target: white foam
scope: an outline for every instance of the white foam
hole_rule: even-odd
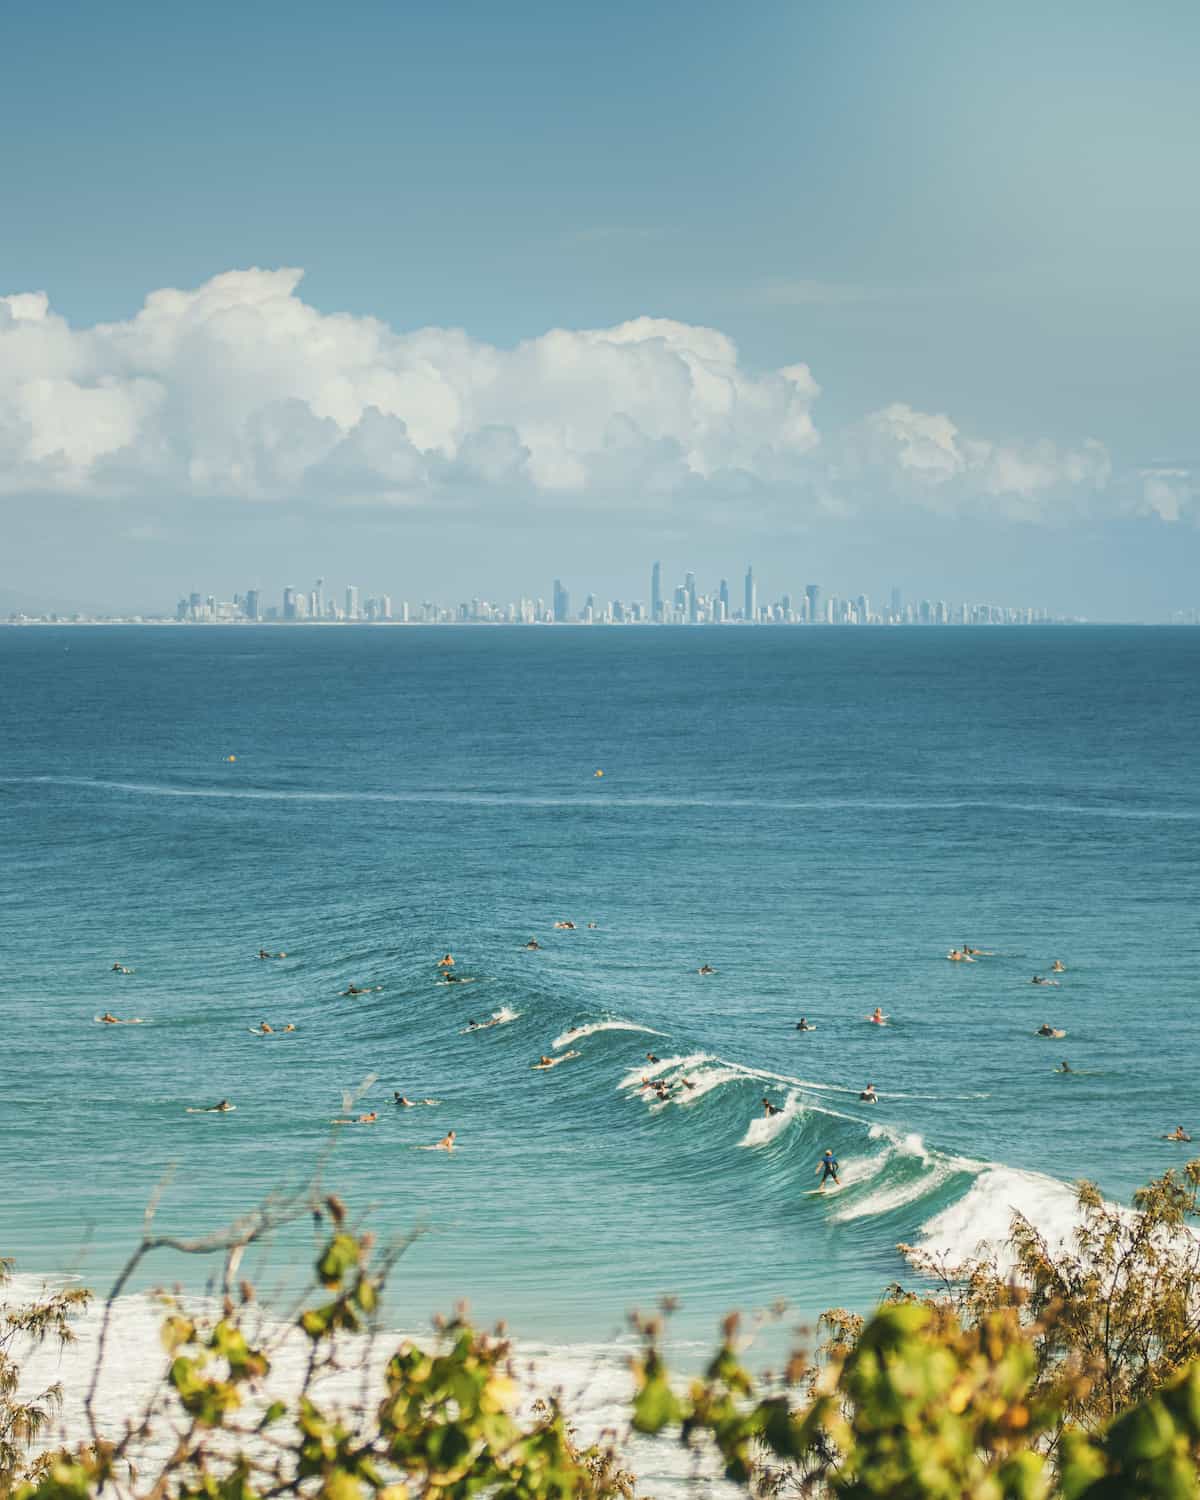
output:
[[[699,1052],[684,1056],[678,1055],[662,1059],[655,1063],[637,1067],[628,1072],[619,1082],[618,1090],[638,1090],[644,1078],[651,1078],[668,1073],[672,1070],[686,1071],[699,1066],[704,1063],[719,1061],[710,1054]]]
[[[568,1029],[558,1036],[550,1045],[556,1050],[566,1046],[573,1042],[601,1032],[612,1031],[639,1032],[657,1036],[665,1035],[661,1032],[641,1024],[623,1020],[615,1019],[590,1023]]]
[[[954,1264],[988,1252],[996,1255],[1003,1270],[1011,1270],[1015,1262],[1009,1247],[1013,1213],[1019,1211],[1041,1232],[1051,1250],[1057,1252],[1069,1247],[1080,1218],[1074,1190],[1066,1184],[1037,1173],[993,1165],[980,1173],[965,1195],[933,1216],[924,1224],[916,1247]]]
[[[951,1176],[954,1169],[949,1161],[940,1161],[929,1171],[907,1181],[890,1186],[884,1185],[861,1201],[849,1204],[833,1216],[843,1222],[884,1214],[927,1195]]]
[[[791,1123],[803,1112],[799,1096],[792,1092],[787,1098],[779,1113],[772,1115],[758,1117],[752,1120],[739,1143],[740,1146],[754,1148],[768,1144],[786,1130]]]

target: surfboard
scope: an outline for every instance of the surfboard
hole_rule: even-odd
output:
[[[836,1193],[841,1190],[841,1185],[836,1185],[826,1188],[820,1188],[809,1190],[803,1195],[807,1196],[828,1196]]]

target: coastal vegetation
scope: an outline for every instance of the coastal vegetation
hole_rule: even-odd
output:
[[[191,1242],[154,1235],[150,1221],[101,1312],[94,1378],[81,1400],[88,1431],[68,1447],[49,1445],[61,1390],[24,1393],[19,1364],[22,1348],[47,1340],[69,1343],[90,1295],[81,1289],[51,1290],[0,1312],[0,1494],[7,1500],[277,1500],[296,1495],[332,1500],[628,1500],[641,1491],[613,1433],[593,1445],[579,1442],[557,1397],[523,1391],[508,1339],[474,1329],[462,1313],[440,1324],[430,1346],[404,1342],[384,1361],[376,1358],[381,1293],[405,1246],[378,1247],[336,1198],[310,1190],[267,1203],[220,1234]],[[804,1496],[1099,1500],[1124,1496],[1172,1500],[1200,1493],[1200,1243],[1192,1229],[1200,1192],[1200,1159],[1150,1182],[1127,1209],[1108,1204],[1090,1183],[1078,1188],[1078,1226],[1069,1245],[1051,1244],[1019,1213],[1003,1251],[954,1267],[905,1247],[921,1281],[915,1289],[894,1284],[869,1320],[838,1309],[823,1315],[813,1347],[797,1349],[778,1372],[752,1373],[737,1317],[727,1319],[718,1348],[701,1375],[674,1379],[663,1354],[670,1309],[638,1319],[629,1428],[646,1437],[678,1443],[753,1496]],[[219,1258],[219,1296],[203,1317],[175,1297],[163,1297],[164,1374],[147,1401],[114,1431],[97,1417],[95,1397],[115,1303],[147,1257],[160,1249]],[[313,1296],[288,1320],[268,1319],[239,1271],[248,1248],[309,1213],[318,1237]],[[284,1355],[300,1350],[286,1379]]]

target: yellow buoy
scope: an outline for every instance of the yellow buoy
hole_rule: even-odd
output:
[[[605,772],[601,769],[597,769],[594,773],[595,777],[603,777]]]
[[[236,761],[236,755],[230,755],[225,758],[228,763],[232,763]]]

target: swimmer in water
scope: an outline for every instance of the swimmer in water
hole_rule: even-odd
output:
[[[1064,1031],[1060,1029],[1050,1027],[1047,1023],[1043,1023],[1035,1034],[1040,1037],[1053,1038],[1059,1038],[1065,1035]]]
[[[102,1023],[111,1024],[121,1024],[120,1019],[111,1013],[107,1011],[98,1018]]]
[[[656,1064],[660,1062],[660,1058],[651,1052],[646,1053],[646,1060],[652,1064]]]
[[[265,950],[260,948],[256,957],[260,960],[265,960],[270,958],[272,956]]]
[[[1067,1060],[1064,1059],[1055,1071],[1062,1074],[1068,1074],[1072,1071]]]
[[[822,1173],[819,1190],[824,1190],[826,1181],[831,1179],[836,1186],[840,1186],[840,1181],[838,1175],[839,1165],[831,1150],[826,1149],[815,1171]]]
[[[259,1030],[261,1034],[273,1034],[273,1029],[264,1019],[260,1024]]]
[[[958,962],[974,962],[974,959],[966,951],[962,951],[958,949],[952,949],[946,956],[948,960]]]
[[[442,968],[451,968],[455,966],[455,961],[453,957],[450,953],[446,953],[442,958],[437,961],[437,967]]]
[[[885,1025],[887,1022],[887,1018],[882,1011],[881,1007],[877,1006],[872,1014],[867,1018],[869,1022],[879,1025]]]
[[[763,1112],[765,1117],[770,1117],[782,1113],[782,1109],[774,1104],[765,1096],[762,1099]]]
[[[554,923],[555,930],[575,930],[576,925],[573,921],[559,920]]]
[[[339,1125],[346,1125],[358,1123],[377,1123],[378,1116],[376,1112],[372,1111],[354,1119],[348,1118],[338,1118],[330,1122]]]
[[[860,1101],[874,1104],[878,1102],[878,1097],[873,1084],[869,1082],[859,1096]]]
[[[430,1149],[444,1150],[449,1153],[453,1151],[456,1138],[456,1132],[452,1129]]]
[[[802,1016],[799,1022],[796,1024],[795,1029],[798,1031],[804,1032],[813,1030],[814,1028],[810,1026],[805,1017]]]
[[[1039,975],[1034,975],[1030,981],[1031,984],[1039,986],[1048,986],[1057,987],[1057,981],[1051,980]]]
[[[1065,967],[1061,961],[1056,959],[1051,966],[1051,973],[1062,973],[1066,972]]]
[[[696,972],[700,975],[710,975],[716,972],[712,966],[706,963],[699,968]]]
[[[540,950],[541,946],[539,942],[534,938],[532,938],[524,945],[527,950],[534,951]]]
[[[348,987],[346,991],[342,992],[342,997],[356,997],[366,992],[361,988],[352,983]]]
[[[218,1112],[230,1112],[234,1107],[228,1099],[223,1099],[216,1104],[211,1106],[196,1108],[189,1108],[187,1112],[199,1113]]]
[[[132,973],[132,969],[118,963],[114,963],[112,967],[112,971],[123,975],[128,975]]]
[[[1192,1138],[1189,1134],[1184,1131],[1182,1125],[1178,1125],[1174,1131],[1162,1137],[1165,1140],[1177,1142],[1190,1142]]]

